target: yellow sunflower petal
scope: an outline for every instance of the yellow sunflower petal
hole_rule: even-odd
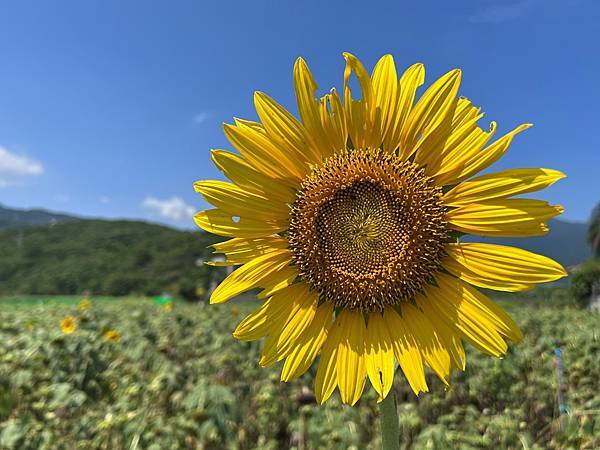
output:
[[[290,265],[281,270],[275,280],[265,282],[262,287],[264,288],[261,292],[257,294],[257,299],[264,299],[268,297],[294,283],[299,275],[298,269],[294,266]]]
[[[455,104],[453,104],[447,114],[440,122],[433,132],[432,132],[424,139],[419,140],[417,146],[417,150],[413,157],[413,161],[420,166],[425,168],[425,173],[431,176],[433,165],[427,162],[430,159],[428,155],[437,155],[441,153],[438,149],[444,148],[451,137],[452,131],[452,121]]]
[[[321,117],[320,103],[315,94],[318,88],[317,84],[311,72],[306,63],[302,58],[298,58],[295,63],[294,68],[294,84],[299,112],[303,123],[307,131],[307,137],[319,151],[320,157],[327,157],[331,155],[336,148],[331,145],[324,129]],[[315,161],[319,162],[320,158]]]
[[[226,136],[231,143],[249,163],[253,167],[264,174],[281,181],[292,180],[296,183],[300,182],[306,172],[306,168],[295,160],[294,155],[288,155],[286,151],[282,150],[267,134],[260,124],[253,122],[236,119],[236,125],[224,124],[224,132]]]
[[[446,385],[448,385],[450,373],[453,366],[453,361],[449,351],[444,344],[452,338],[449,336],[440,336],[442,329],[435,329],[425,314],[409,303],[408,303],[402,306],[402,316],[416,340],[422,354],[425,364],[431,368]]]
[[[396,113],[398,93],[398,77],[392,55],[387,54],[379,60],[374,69],[371,78],[373,90],[375,107],[379,108],[381,112],[381,134],[384,140],[389,130],[394,128],[393,127],[397,121]]]
[[[281,148],[286,149],[286,154],[295,164],[302,174],[306,174],[309,169],[309,162],[320,162],[320,152],[309,142],[303,125],[298,122],[295,117],[282,106],[266,94],[261,92],[256,92],[254,98],[256,110],[265,129],[273,141],[277,143]]]
[[[251,341],[259,339],[269,334],[279,326],[279,323],[287,318],[294,307],[294,301],[290,300],[289,295],[293,288],[289,288],[274,295],[265,301],[257,310],[250,314],[238,324],[233,334],[236,339],[247,341]]]
[[[459,129],[468,124],[475,124],[483,115],[480,108],[473,105],[468,98],[461,97],[456,100],[456,106],[453,119],[453,129]]]
[[[301,375],[309,369],[326,339],[327,335],[327,328],[332,324],[333,311],[333,307],[331,303],[327,302],[319,306],[313,319],[309,326],[299,337],[297,341],[287,356],[284,362],[281,374],[281,380],[285,382],[293,380]]]
[[[346,62],[346,65],[344,73],[344,89],[350,93],[350,89],[348,83],[351,73],[355,73],[361,88],[362,98],[366,105],[373,106],[373,90],[370,77],[368,73],[360,61],[353,55],[344,51],[343,56]],[[371,115],[370,111],[369,115]]]
[[[477,243],[459,243],[455,244],[448,244],[446,248],[448,256],[443,260],[443,266],[451,273],[467,282],[480,287],[511,292],[525,290],[537,283],[553,281],[568,275],[563,267],[551,259],[528,251],[513,247],[493,244]]]
[[[222,281],[212,293],[210,299],[210,303],[222,303],[241,293],[251,289],[259,287],[266,282],[272,283],[283,275],[279,272],[287,266],[291,261],[291,253],[286,249],[274,251],[254,259],[235,270]]]
[[[371,129],[367,117],[368,112],[363,101],[361,100],[353,100],[347,95],[344,102],[348,132],[353,148],[367,148],[370,141],[369,133]]]
[[[436,81],[423,95],[412,110],[402,130],[400,148],[401,150],[400,157],[404,159],[408,158],[417,150],[419,146],[431,139],[437,139],[436,133],[441,125],[445,124],[448,115],[452,113],[452,109],[455,105],[454,101],[460,84],[461,76],[461,71],[456,69],[449,72]]]
[[[325,341],[322,349],[314,383],[315,387],[315,396],[318,403],[323,404],[331,395],[337,386],[337,368],[338,350],[340,342],[342,336],[340,324],[340,317],[338,316],[335,321],[329,327],[327,331]]]
[[[243,264],[255,258],[275,250],[288,248],[288,240],[275,236],[251,239],[239,238],[235,238],[222,242],[211,245],[214,249],[214,253],[222,253],[226,255],[226,261],[222,262],[207,262],[208,265],[219,266],[225,266],[239,264]]]
[[[444,143],[440,152],[430,152],[429,157],[426,161],[422,161],[422,164],[427,164],[426,169],[426,173],[434,178],[439,185],[449,184],[448,180],[452,180],[456,173],[459,173],[471,159],[473,154],[478,154],[495,134],[497,126],[495,122],[491,123],[487,131],[485,131],[476,124],[477,118],[475,118],[470,121],[462,125],[452,133]]]
[[[227,178],[239,186],[253,193],[265,198],[282,203],[290,203],[294,201],[295,197],[295,193],[293,189],[288,186],[292,183],[289,180],[285,183],[270,177],[260,172],[247,163],[242,156],[222,150],[211,150],[211,158],[215,164],[223,173]]]
[[[487,147],[482,150],[478,145],[472,146],[469,151],[463,152],[459,160],[454,162],[452,166],[453,171],[446,171],[442,174],[436,176],[436,181],[441,184],[454,184],[466,179],[488,167],[502,157],[509,147],[515,135],[531,127],[531,124],[522,124]],[[492,123],[492,133],[495,129],[495,123]]]
[[[557,181],[565,177],[564,173],[556,170],[540,168],[527,168],[523,169],[512,169],[489,174],[473,178],[459,184],[449,191],[443,197],[444,203],[449,206],[462,206],[474,203],[500,198],[504,198],[543,189],[553,184]]]
[[[373,387],[379,395],[378,402],[383,400],[388,394],[393,384],[394,372],[394,356],[391,339],[386,325],[381,314],[376,312],[370,315],[366,334],[366,357],[365,359],[368,376]]]
[[[442,345],[448,352],[451,358],[453,367],[460,370],[464,371],[466,364],[466,357],[460,334],[457,330],[449,326],[435,314],[428,314],[420,303],[419,307],[436,332],[436,334]]]
[[[469,317],[471,322],[493,331],[499,335],[515,343],[520,342],[523,337],[521,332],[516,324],[504,310],[476,289],[461,281],[453,277],[441,273],[436,279],[439,287],[446,292],[451,292],[455,295],[444,295],[442,301],[436,305],[440,308],[445,308],[451,317],[453,313],[451,311],[456,310],[457,317],[462,320]],[[505,347],[500,344],[498,350]],[[496,340],[496,334],[492,335]]]
[[[251,193],[244,189],[234,184],[216,180],[195,181],[194,188],[197,192],[201,193],[205,200],[221,210],[230,214],[251,217],[268,221],[281,221],[285,223],[289,216],[289,206],[282,202],[276,202],[271,199]]]
[[[342,335],[339,343],[337,359],[337,378],[342,402],[353,406],[358,400],[363,391],[366,379],[365,348],[365,341],[366,329],[363,314],[359,311],[343,310],[339,316],[339,323],[340,331]]]
[[[461,285],[463,290],[462,302],[456,306],[463,309],[464,313],[470,315],[483,323],[484,321],[494,327],[497,332],[504,337],[515,343],[520,342],[523,338],[521,331],[509,315],[500,307],[481,292],[462,281]],[[453,300],[449,297],[448,300]]]
[[[398,84],[397,105],[395,109],[394,122],[390,126],[384,138],[384,150],[392,152],[397,150],[400,144],[402,129],[412,109],[416,95],[416,90],[424,83],[425,75],[425,70],[423,64],[417,63],[406,70],[401,77]]]
[[[194,219],[195,223],[201,228],[206,231],[220,236],[231,237],[256,238],[272,235],[275,233],[283,231],[289,227],[287,221],[268,221],[233,215],[219,209],[210,209],[195,214]]]
[[[344,73],[344,105],[349,135],[355,148],[364,148],[368,146],[379,146],[377,135],[380,135],[380,129],[374,127],[375,117],[375,109],[373,89],[370,77],[368,73],[360,61],[352,54],[345,52],[343,55],[346,61],[346,67]],[[349,85],[349,80],[352,73],[356,74],[361,90],[362,97],[361,100],[354,100]]]
[[[560,206],[553,206],[544,201],[527,199],[494,199],[464,206],[448,211],[446,217],[452,229],[466,233],[485,236],[514,237],[538,236],[546,234],[548,230],[546,223],[549,219],[562,213],[564,209]]]
[[[343,106],[336,90],[332,88],[331,92],[320,99],[320,115],[322,124],[330,146],[333,152],[345,149],[348,135],[345,115]],[[323,154],[324,157],[329,156],[328,154]]]
[[[276,330],[272,332],[274,338],[270,346],[265,346],[260,362],[260,366],[267,366],[285,357],[293,349],[299,337],[310,325],[316,314],[318,301],[318,294],[314,291],[310,291],[309,287],[304,281],[293,285],[286,291],[286,295],[290,296],[288,301],[296,303],[287,318],[279,321],[281,326]],[[295,287],[294,292],[288,294],[291,290]]]
[[[482,311],[475,308],[473,304],[465,300],[463,294],[463,284],[459,279],[439,274],[436,278],[438,287],[431,286],[427,288],[426,294],[417,298],[417,305],[424,305],[424,311],[430,315],[434,315],[445,321],[447,325],[460,332],[462,336],[479,349],[493,356],[499,357],[505,354],[508,348],[506,343],[492,322],[483,314],[477,314]]]
[[[429,140],[420,145],[414,159],[416,163],[425,168],[425,172],[431,176],[438,176],[443,172],[451,170],[452,164],[456,164],[464,158],[465,153],[472,153],[474,148],[481,149],[489,139],[492,133],[486,133],[478,127],[477,122],[483,115],[479,113],[479,109],[475,107],[466,98],[458,98],[450,108],[447,114]]]
[[[408,382],[415,394],[422,392],[427,392],[428,388],[426,383],[422,358],[417,342],[410,329],[403,318],[395,312],[393,308],[389,307],[385,309],[383,317],[388,329],[388,332],[392,340],[392,345],[395,357],[398,361]]]

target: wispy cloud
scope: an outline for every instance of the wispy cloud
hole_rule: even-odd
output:
[[[44,168],[41,163],[24,155],[18,154],[10,151],[6,148],[0,146],[0,187],[7,186],[14,184],[18,184],[24,177],[40,175],[44,172]]]
[[[471,23],[484,23],[499,24],[517,19],[528,14],[538,6],[543,4],[543,0],[521,0],[511,1],[501,0],[500,2],[496,1],[468,18]]]
[[[98,201],[103,204],[108,204],[110,202],[110,198],[107,196],[103,195],[98,198]]]
[[[143,207],[156,213],[161,217],[174,221],[179,222],[190,220],[193,216],[195,210],[192,206],[188,205],[180,198],[175,196],[167,199],[159,199],[155,197],[149,196],[143,200],[142,205]]]
[[[201,124],[205,122],[209,117],[210,119],[210,113],[206,112],[200,112],[193,117],[193,122],[197,124]]]

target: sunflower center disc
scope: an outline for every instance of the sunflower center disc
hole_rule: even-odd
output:
[[[337,306],[372,311],[410,299],[432,280],[432,275],[439,269],[447,234],[440,188],[413,163],[400,161],[396,157],[377,150],[359,150],[333,156],[306,177],[292,206],[289,233],[290,247],[301,277],[320,293],[325,300],[333,302]]]

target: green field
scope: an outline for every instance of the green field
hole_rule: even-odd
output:
[[[77,297],[30,297],[0,299],[0,449],[11,449],[263,449],[353,449],[376,448],[380,445],[375,395],[370,386],[355,408],[341,406],[336,393],[325,406],[299,405],[297,399],[303,387],[312,387],[313,373],[289,385],[278,382],[278,366],[267,369],[258,367],[259,344],[234,341],[231,331],[256,300],[207,307],[177,302],[170,313],[148,298],[93,298],[92,307],[80,311]],[[502,360],[482,356],[467,345],[468,359],[466,373],[454,374],[452,388],[446,391],[433,375],[428,377],[431,392],[416,399],[398,371],[396,381],[404,448],[429,449],[600,449],[600,315],[567,307],[543,305],[547,299],[502,301],[522,328],[526,339]],[[567,404],[570,414],[559,428],[553,349],[557,339],[563,344]],[[76,317],[77,331],[65,336],[58,324],[67,314]],[[107,340],[104,333],[111,328],[122,336],[118,342]]]

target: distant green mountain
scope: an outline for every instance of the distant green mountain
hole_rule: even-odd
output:
[[[31,209],[27,210],[21,209],[12,209],[4,207],[0,203],[0,230],[10,228],[22,226],[49,225],[78,220],[78,218],[73,216],[52,212],[42,209]]]
[[[25,294],[79,294],[88,288],[93,294],[122,295],[134,293],[152,295],[166,291],[187,297],[193,297],[197,287],[208,288],[208,271],[212,269],[199,262],[211,253],[206,247],[216,240],[204,232],[181,231],[159,225],[130,221],[78,220],[61,223],[50,226],[27,226],[0,231],[0,295]]]
[[[469,236],[466,240],[473,242],[487,242],[520,247],[533,252],[539,253],[554,259],[567,267],[577,265],[590,258],[592,253],[586,239],[587,228],[587,224],[563,221],[554,219],[549,221],[550,232],[545,236],[526,238],[488,238]]]

